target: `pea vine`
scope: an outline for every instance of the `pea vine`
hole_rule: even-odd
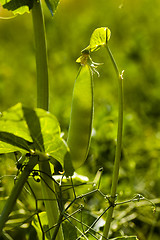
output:
[[[67,143],[61,136],[61,129],[56,117],[49,112],[49,94],[48,65],[44,19],[41,1],[19,0],[0,0],[0,2],[4,8],[11,10],[14,15],[32,12],[33,25],[35,40],[35,48],[37,79],[37,108],[33,109],[25,107],[20,103],[1,113],[0,120],[0,154],[13,153],[19,155],[16,166],[20,166],[16,178],[15,184],[11,193],[5,204],[0,217],[0,232],[1,236],[5,236],[5,225],[13,209],[20,194],[26,185],[34,197],[36,208],[35,216],[33,218],[32,225],[36,230],[39,239],[62,240],[67,239],[64,222],[70,223],[70,228],[74,234],[74,239],[87,238],[88,233],[97,240],[96,234],[92,233],[97,222],[106,215],[103,233],[97,236],[104,240],[109,238],[109,231],[113,215],[114,207],[118,205],[116,198],[122,146],[123,114],[123,70],[120,74],[115,60],[108,45],[109,40],[112,32],[106,27],[96,28],[91,37],[89,46],[82,50],[81,55],[76,61],[81,64],[77,75],[74,87],[72,99],[72,107],[71,111]],[[103,47],[106,49],[113,64],[117,76],[119,104],[118,117],[117,142],[111,189],[109,197],[100,191],[100,181],[102,169],[98,171],[95,179],[91,184],[92,190],[82,195],[77,195],[75,188],[82,185],[89,184],[83,181],[77,185],[74,181],[75,172],[85,161],[87,157],[90,145],[93,121],[94,98],[93,81],[94,74],[99,74],[97,68],[102,63],[96,63],[91,59],[91,54]],[[74,215],[82,212],[84,208],[82,204],[78,207],[76,211],[69,213],[69,210],[80,200],[96,192],[109,202],[104,212],[89,226]],[[45,207],[45,212],[38,213],[38,199],[28,180],[31,177],[41,183],[42,197]],[[60,0],[44,0],[53,17]],[[70,203],[66,206],[63,199],[64,191],[68,193]],[[116,237],[121,240],[128,239],[136,240],[136,236],[124,237]],[[142,196],[131,201],[145,200]],[[76,226],[76,223],[82,225],[82,230]],[[54,179],[53,172],[58,176],[58,180]],[[47,231],[44,230],[44,225],[47,225]]]

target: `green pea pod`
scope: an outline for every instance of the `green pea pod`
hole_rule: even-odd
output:
[[[73,166],[76,169],[80,167],[84,162],[86,159],[88,152],[90,143],[92,127],[93,113],[93,84],[92,73],[89,65],[87,64],[82,64],[79,71],[75,82],[72,100],[72,104],[69,130],[67,143],[69,147],[70,151],[71,159]]]

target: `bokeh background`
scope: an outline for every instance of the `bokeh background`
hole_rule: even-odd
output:
[[[139,193],[157,205],[156,212],[152,211],[151,203],[146,202],[121,206],[115,210],[116,218],[113,222],[111,234],[112,237],[125,234],[136,234],[140,240],[159,240],[160,231],[160,105],[160,1],[138,0],[133,1],[127,0],[118,0],[114,1],[108,0],[62,0],[53,18],[44,3],[43,7],[45,18],[48,52],[50,88],[50,111],[57,116],[66,139],[69,120],[73,86],[79,66],[76,61],[82,51],[89,43],[90,36],[96,27],[109,27],[112,33],[109,44],[120,70],[124,70],[124,132],[122,157],[118,190],[118,200],[131,199],[135,194]],[[30,107],[36,107],[36,81],[34,41],[31,13],[8,20],[0,20],[0,112],[19,102]],[[105,63],[98,68],[101,77],[94,75],[95,110],[94,117],[94,133],[92,139],[90,152],[85,164],[78,173],[84,173],[92,179],[99,168],[103,166],[104,170],[101,183],[102,190],[109,195],[112,174],[117,126],[117,118],[118,102],[116,77],[113,67],[105,49],[102,49],[92,55],[92,61]],[[15,166],[5,165],[3,160],[3,166],[0,170],[1,175],[7,174]],[[99,204],[100,208],[105,208],[105,203],[97,198],[93,204]],[[9,15],[0,6],[0,14],[3,18]]]

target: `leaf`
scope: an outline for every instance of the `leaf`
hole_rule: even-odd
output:
[[[23,120],[23,115],[21,109],[21,104],[17,104],[17,105],[9,109],[1,114],[0,121],[0,153],[7,153],[17,151],[25,152],[30,150],[33,144],[32,139],[30,136],[26,123]]]
[[[60,133],[61,135],[61,130],[58,122],[55,116],[48,112],[42,109],[35,109],[37,115],[40,121],[41,128],[41,132],[43,137],[44,148],[46,153],[47,153],[57,160],[63,165],[64,157],[66,153],[68,150],[67,146],[63,139],[61,138]]]
[[[123,237],[118,237],[110,239],[111,240],[137,240],[139,239],[135,236],[121,236]]]
[[[44,148],[43,137],[41,132],[41,128],[39,119],[36,113],[33,109],[25,108],[27,107],[22,107],[24,117],[28,127],[30,134],[31,137],[35,145],[36,149],[37,149],[42,152],[44,151]]]
[[[17,147],[21,149],[20,150],[22,149],[27,150],[25,151],[30,151],[31,147],[30,147],[33,143],[26,141],[26,140],[11,133],[5,132],[0,132],[0,139],[2,142],[7,143],[13,146],[16,146],[16,148],[14,148],[14,151],[16,151],[20,149],[17,149]],[[0,145],[0,153],[4,153],[4,149],[2,149],[7,147],[3,146],[3,145],[4,144]]]
[[[52,16],[54,15],[52,14],[54,14],[56,10],[60,0],[45,0],[47,6],[50,11]]]
[[[19,103],[1,114],[0,121],[0,131],[1,135],[0,142],[0,153],[4,153],[18,151],[28,151],[32,149],[47,153],[57,160],[63,166],[64,159],[66,154],[68,150],[67,146],[63,139],[60,137],[61,132],[59,124],[55,116],[48,112],[42,109],[37,108],[35,110],[23,107],[22,104]],[[52,161],[53,163],[57,161]]]
[[[21,14],[21,15],[25,13],[25,12],[29,13],[29,10],[32,9],[33,5],[33,0],[0,0],[1,5],[2,3],[3,8],[5,8],[12,11],[15,14]]]
[[[71,224],[67,221],[65,221],[62,226],[63,226],[64,239],[66,240],[77,239],[77,230],[74,225]]]
[[[25,151],[24,150],[24,149],[17,147],[19,146],[12,145],[6,142],[0,140],[0,154],[12,153],[17,151],[21,151],[20,152],[25,154],[27,152]]]
[[[23,104],[19,103],[5,111],[1,114],[0,121],[0,131],[2,131],[12,133],[17,136],[23,138],[28,141],[31,142],[32,142],[32,138],[31,138],[29,130],[23,115],[22,106],[22,105]]]
[[[96,51],[102,46],[106,45],[107,44],[109,40],[111,35],[111,30],[110,32],[109,28],[105,27],[103,27],[95,29],[91,36],[90,41],[90,48],[91,52]]]
[[[40,213],[39,214],[40,224],[37,216],[37,214],[34,218],[32,222],[32,225],[35,229],[37,233],[37,235],[39,240],[44,239],[42,234],[42,230],[41,227],[42,225],[42,227],[45,233],[47,230],[46,236],[45,239],[46,240],[48,239],[51,240],[51,237],[49,231],[47,231],[49,229],[47,216],[46,212],[42,212]],[[41,226],[40,225],[41,222]]]

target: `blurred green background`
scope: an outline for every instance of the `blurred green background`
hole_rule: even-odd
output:
[[[120,200],[128,199],[139,193],[157,204],[157,210],[154,215],[150,207],[136,205],[131,209],[127,206],[117,209],[117,217],[123,212],[124,216],[114,222],[112,232],[113,237],[119,234],[137,234],[140,240],[158,240],[160,233],[160,211],[159,207],[160,201],[160,43],[160,1],[138,0],[133,1],[121,0],[114,1],[108,0],[61,0],[56,13],[52,19],[49,11],[43,3],[44,9],[48,50],[49,75],[50,83],[50,111],[57,116],[66,139],[69,120],[73,86],[79,66],[75,61],[80,55],[81,50],[87,46],[93,30],[98,27],[109,27],[112,33],[109,44],[120,70],[124,70],[124,134],[123,149],[118,190],[118,195]],[[25,14],[9,20],[0,20],[0,112],[19,102],[31,107],[36,107],[36,80],[33,31],[31,14]],[[109,195],[114,157],[118,105],[116,76],[112,65],[105,49],[102,49],[92,55],[93,61],[104,63],[99,69],[100,77],[94,75],[95,110],[94,117],[94,133],[92,139],[90,152],[85,164],[78,173],[86,172],[92,179],[99,167],[104,166],[104,173],[102,179],[102,189]],[[6,13],[0,8],[0,15],[6,17]],[[3,170],[1,174],[5,174],[7,170]],[[103,208],[104,203],[100,202]]]

